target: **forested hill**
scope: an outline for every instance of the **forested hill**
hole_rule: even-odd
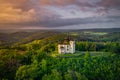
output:
[[[69,36],[77,41],[88,41],[103,42],[109,41],[110,42],[114,42],[112,41],[119,42],[120,40],[120,29],[114,28],[116,29],[93,29],[77,30],[35,30],[31,31],[33,30],[28,31],[30,30],[24,31],[20,31],[9,33],[10,32],[5,33],[7,32],[1,32],[0,35],[0,45],[8,45],[19,44],[23,44],[28,43],[35,40],[41,40],[45,39],[50,41],[51,42],[50,38],[51,39],[52,37],[52,41],[59,41],[63,39],[69,35]]]
[[[45,32],[41,31],[43,32],[39,31],[41,32],[20,32],[8,33],[10,34],[6,33],[0,33],[0,39],[1,45],[11,45],[17,43],[22,43],[20,44],[24,43],[28,43],[32,41],[40,39],[39,40],[55,35],[60,34],[59,32],[51,31],[43,31]]]

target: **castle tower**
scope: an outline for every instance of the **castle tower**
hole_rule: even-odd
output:
[[[74,53],[75,53],[75,41],[70,41],[70,43],[71,51],[69,52]]]

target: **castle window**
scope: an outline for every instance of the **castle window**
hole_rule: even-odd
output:
[[[69,45],[67,45],[67,48],[69,48]]]
[[[66,50],[69,51],[69,49]]]

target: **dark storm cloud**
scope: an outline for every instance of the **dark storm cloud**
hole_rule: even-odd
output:
[[[108,8],[118,8],[119,7],[120,9],[120,0],[102,0],[96,4],[100,5],[98,6],[102,6]]]
[[[105,18],[106,17],[92,18],[94,17],[90,18],[86,18],[82,19],[81,18],[69,19],[64,19],[50,20],[41,21],[39,22],[40,21],[36,22],[25,23],[19,24],[19,26],[24,26],[22,27],[27,26],[39,26],[37,27],[41,26],[39,27],[43,26],[41,27],[47,27],[51,28],[55,27],[68,26],[75,25],[79,25],[83,24],[81,25],[86,24],[94,24],[95,22],[95,24],[99,23],[103,24],[101,23],[111,23],[112,22],[113,23],[117,21],[120,21],[120,16],[118,16],[114,17],[116,16],[112,16]],[[10,24],[12,25],[16,25],[18,24]]]

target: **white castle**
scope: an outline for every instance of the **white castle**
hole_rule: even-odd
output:
[[[65,39],[63,42],[63,43],[58,44],[58,52],[61,54],[71,53],[75,53],[75,41],[73,40]]]

